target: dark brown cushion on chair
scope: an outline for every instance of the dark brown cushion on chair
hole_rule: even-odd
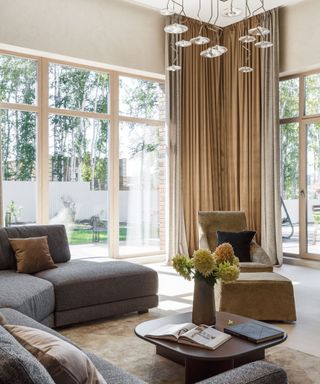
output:
[[[30,274],[38,272],[49,269],[56,268],[51,256],[48,245],[47,236],[42,237],[22,238],[9,238],[10,244],[14,251],[17,262],[17,272]]]
[[[217,231],[217,235],[218,245],[225,243],[229,243],[233,246],[235,256],[239,257],[240,262],[251,262],[250,253],[250,245],[252,240],[256,233],[255,231],[228,232]]]

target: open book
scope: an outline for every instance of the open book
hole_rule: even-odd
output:
[[[181,324],[168,324],[161,327],[144,336],[152,338],[164,339],[192,346],[213,350],[217,348],[231,338],[231,336],[215,329],[211,327],[204,325],[197,326],[192,323],[185,323]]]

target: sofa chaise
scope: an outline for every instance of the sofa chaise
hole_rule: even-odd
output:
[[[125,261],[113,261],[99,262],[88,259],[84,260],[70,260],[70,253],[66,231],[63,225],[36,225],[32,226],[0,228],[0,307],[7,307],[12,308],[50,327],[57,327],[135,311],[143,312],[158,305],[158,280],[157,273],[150,268]],[[50,269],[31,275],[16,272],[16,262],[8,238],[25,238],[47,236],[51,256],[58,268]]]

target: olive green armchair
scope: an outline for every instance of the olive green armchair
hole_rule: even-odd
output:
[[[238,232],[247,230],[246,216],[244,212],[234,211],[202,211],[198,213],[199,233],[199,248],[209,249],[212,251],[217,247],[217,231],[234,232]],[[240,268],[241,272],[273,272],[273,267],[272,263],[266,252],[253,240],[250,247],[250,254],[251,262],[240,262]]]

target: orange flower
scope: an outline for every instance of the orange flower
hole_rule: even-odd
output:
[[[232,260],[234,256],[234,252],[233,248],[230,243],[223,243],[217,247],[215,251],[215,254],[216,262],[220,263],[223,262],[228,261],[232,261]]]

